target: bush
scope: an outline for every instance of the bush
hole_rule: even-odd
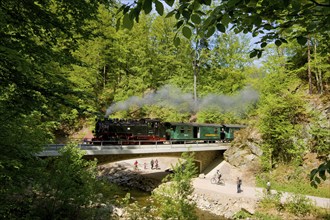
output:
[[[289,197],[287,202],[286,203],[286,209],[291,213],[298,216],[298,215],[305,216],[311,213],[315,210],[315,207],[312,201],[305,196],[297,194],[293,194],[293,195]]]

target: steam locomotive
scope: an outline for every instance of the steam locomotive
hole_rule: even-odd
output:
[[[189,123],[167,122],[163,122],[158,119],[143,118],[139,120],[109,119],[104,119],[96,121],[95,130],[93,131],[94,137],[91,141],[95,144],[105,142],[113,144],[131,144],[142,143],[147,144],[171,142],[172,143],[182,143],[186,141],[200,141],[217,142],[215,141],[229,142],[234,139],[234,132],[245,127],[244,125],[222,124]]]

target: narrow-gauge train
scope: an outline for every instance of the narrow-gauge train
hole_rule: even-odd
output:
[[[151,119],[145,118],[138,120],[108,119],[103,119],[96,122],[94,133],[94,137],[91,141],[95,144],[105,142],[116,144],[122,143],[129,144],[136,144],[137,142],[146,144],[171,142],[172,143],[182,143],[186,141],[203,141],[214,142],[216,141],[229,142],[234,139],[234,132],[246,126],[243,125],[223,124],[188,123],[166,122],[162,122],[158,119]]]

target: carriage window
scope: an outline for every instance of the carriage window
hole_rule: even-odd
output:
[[[192,130],[192,128],[190,127],[189,128],[188,126],[187,131],[189,134]]]
[[[218,132],[218,128],[214,128],[214,133],[217,134]]]
[[[183,133],[185,132],[184,127],[181,127],[180,132]]]

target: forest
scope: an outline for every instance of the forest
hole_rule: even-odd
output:
[[[326,0],[297,0],[285,1],[257,0],[225,0],[221,1],[201,0],[139,0],[126,3],[101,0],[75,1],[40,0],[34,1],[5,0],[0,3],[0,182],[0,217],[6,219],[58,219],[62,218],[77,219],[88,216],[81,207],[96,199],[95,195],[102,186],[96,182],[96,161],[92,162],[81,160],[83,154],[76,149],[67,147],[61,158],[43,160],[36,158],[35,154],[43,150],[44,146],[64,137],[68,138],[86,126],[91,131],[96,118],[109,117],[128,119],[158,118],[164,121],[245,124],[258,130],[262,138],[262,166],[264,171],[272,170],[279,164],[300,164],[306,152],[315,152],[323,163],[310,172],[310,184],[316,187],[329,177],[330,127],[329,119],[330,87],[330,3]]]

